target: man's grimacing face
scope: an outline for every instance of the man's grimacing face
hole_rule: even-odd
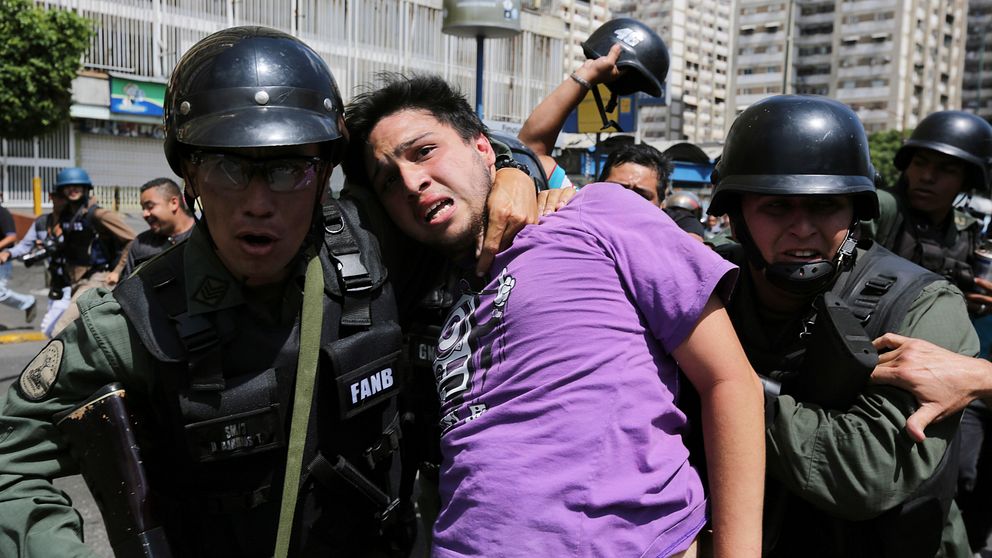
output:
[[[845,196],[818,195],[798,196],[774,196],[744,193],[741,197],[741,213],[750,234],[763,258],[769,263],[800,263],[821,260],[830,260],[836,255],[847,236],[853,217],[853,206],[851,200]]]
[[[382,118],[371,130],[366,151],[366,167],[373,188],[391,218],[403,232],[415,240],[457,256],[470,254],[481,231],[485,203],[495,175],[495,154],[489,141],[483,134],[466,141],[450,126],[441,122],[426,110],[404,109]]]

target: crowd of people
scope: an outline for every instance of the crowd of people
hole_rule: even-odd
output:
[[[152,179],[140,187],[140,199],[143,218],[149,226],[148,230],[136,235],[120,214],[102,207],[92,195],[93,185],[88,173],[82,168],[73,167],[61,171],[48,195],[53,211],[39,216],[23,236],[17,241],[12,217],[7,209],[0,206],[0,225],[6,233],[4,242],[0,246],[0,261],[3,286],[0,291],[7,294],[0,299],[5,304],[25,310],[25,321],[30,324],[36,318],[37,312],[34,295],[16,293],[6,287],[14,261],[20,260],[27,266],[46,261],[45,282],[49,288],[47,309],[39,328],[50,339],[79,316],[77,300],[85,292],[96,287],[111,288],[129,275],[142,263],[186,238],[192,230],[194,219],[177,184],[169,178]]]
[[[982,236],[954,204],[962,195],[990,190],[992,125],[963,111],[943,111],[927,116],[894,158],[902,177],[892,189],[881,190],[864,129],[849,106],[822,96],[780,95],[754,103],[734,119],[715,170],[705,226],[700,198],[670,189],[671,160],[648,145],[625,146],[611,153],[597,182],[575,189],[551,155],[565,118],[589,91],[603,83],[615,93],[660,90],[669,65],[661,38],[635,20],[615,20],[590,39],[589,59],[536,107],[518,135],[545,172],[537,178],[511,147],[494,140],[465,97],[438,75],[385,75],[345,106],[332,73],[316,52],[295,37],[257,26],[218,31],[191,47],[173,71],[165,95],[165,156],[185,188],[161,178],[142,186],[141,203],[150,230],[137,236],[89,196],[93,184],[83,169],[64,169],[52,194],[60,208],[36,227],[34,239],[62,238],[68,305],[49,343],[28,363],[0,406],[0,556],[87,556],[78,512],[50,479],[82,472],[103,513],[110,542],[117,556],[409,556],[415,539],[428,542],[432,556],[968,557],[985,550],[990,521],[986,401],[992,401],[992,363],[981,358],[973,319],[992,311],[992,283],[974,273]],[[346,172],[346,189],[335,199],[325,187],[338,165]]]

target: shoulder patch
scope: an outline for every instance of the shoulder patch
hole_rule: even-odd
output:
[[[18,382],[22,396],[31,401],[39,401],[46,397],[58,376],[64,351],[64,344],[62,340],[56,339],[49,342],[24,369],[21,374]]]

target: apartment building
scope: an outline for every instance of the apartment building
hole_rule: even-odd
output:
[[[443,0],[144,0],[36,0],[38,5],[48,9],[70,9],[92,21],[95,33],[83,60],[83,68],[73,86],[72,124],[48,137],[17,141],[0,139],[0,184],[7,205],[20,206],[31,204],[31,177],[39,175],[47,188],[60,168],[79,164],[88,170],[98,189],[116,186],[135,187],[156,176],[173,176],[163,156],[160,108],[165,83],[176,62],[193,44],[215,31],[234,25],[261,25],[276,28],[302,38],[326,60],[335,75],[346,102],[379,72],[434,72],[456,84],[475,102],[476,41],[442,34]],[[490,39],[485,42],[484,103],[486,120],[521,123],[535,106],[563,77],[566,32],[560,17],[550,15],[551,3],[524,0],[520,12],[522,33],[509,39]],[[119,98],[123,90],[139,91],[150,111],[120,110]]]
[[[965,56],[966,0],[739,0],[736,7],[735,73],[732,77],[732,115],[737,114],[754,102],[767,96],[784,92],[826,95],[846,103],[856,110],[868,132],[912,128],[925,116],[934,111],[961,107],[963,73]]]
[[[556,2],[546,1],[545,5],[554,5],[554,12],[556,16],[561,18],[564,26],[564,61],[562,79],[580,66],[586,59],[581,45],[593,31],[615,16],[610,6],[616,0],[557,0]]]
[[[642,99],[639,105],[639,127],[641,137],[647,140],[685,140],[696,143],[709,143],[722,141],[725,134],[728,97],[732,30],[732,0],[663,0],[649,3],[624,1],[615,6],[614,15],[634,17],[657,31],[668,46],[672,58],[667,83],[667,95],[663,103],[654,103],[652,99]]]
[[[967,36],[965,62],[962,89],[962,107],[966,110],[972,111],[987,119],[992,120],[992,0],[969,0],[967,22]]]

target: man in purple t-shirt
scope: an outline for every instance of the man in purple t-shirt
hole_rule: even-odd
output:
[[[710,480],[715,551],[718,556],[759,556],[763,476],[763,414],[760,388],[735,336],[721,301],[735,275],[735,268],[686,235],[653,206],[617,185],[603,184],[585,188],[565,209],[520,232],[509,249],[497,256],[490,276],[465,280],[439,340],[434,368],[442,412],[441,512],[434,529],[434,556],[683,556],[694,551],[694,540],[706,521],[706,503],[698,473],[690,465],[681,434],[687,426],[685,415],[677,408],[679,365],[700,393]],[[371,185],[394,222],[408,235],[471,267],[484,205],[499,162],[479,120],[464,99],[438,77],[395,78],[381,89],[359,97],[346,112],[353,139],[348,178]],[[568,330],[567,344],[548,332]]]

